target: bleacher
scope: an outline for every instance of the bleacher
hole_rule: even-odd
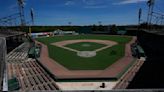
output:
[[[115,89],[126,89],[130,83],[133,79],[136,74],[142,65],[143,65],[144,61],[138,59],[132,66],[129,70],[128,68],[128,70],[125,74],[125,75],[120,78],[118,83],[117,84],[114,88]]]
[[[9,53],[7,57],[8,62],[7,67],[8,65],[8,78],[11,79],[14,77],[16,77],[18,80],[20,87],[19,91],[40,90],[56,90],[58,89],[56,84],[54,80],[49,75],[39,64],[35,59],[29,58],[28,57],[28,52],[30,45],[28,42],[25,42],[17,48],[13,50],[13,51]]]
[[[29,48],[29,44],[26,42],[24,43],[18,47],[8,54],[7,58],[8,62],[16,62],[14,63],[18,62],[22,62],[26,60],[27,58],[27,53]]]

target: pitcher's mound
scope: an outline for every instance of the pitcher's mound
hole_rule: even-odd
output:
[[[83,44],[80,46],[86,47],[90,47],[92,45],[88,44]]]
[[[96,56],[96,52],[94,51],[81,51],[76,53],[78,54],[77,55],[81,57],[86,57],[84,58],[92,57]]]

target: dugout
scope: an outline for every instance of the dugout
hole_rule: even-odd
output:
[[[40,51],[41,53],[40,49],[41,51],[41,45],[38,44],[33,46],[29,49],[28,53],[28,57],[31,58],[36,58],[40,57]]]
[[[131,44],[131,46],[132,56],[137,57],[140,59],[142,57],[146,57],[145,53],[142,47],[139,45],[135,43],[133,44]]]

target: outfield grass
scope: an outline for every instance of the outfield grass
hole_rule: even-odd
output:
[[[106,68],[110,65],[112,64],[119,59],[124,56],[125,48],[125,44],[131,40],[131,37],[114,36],[110,36],[92,35],[79,35],[77,36],[61,36],[46,38],[38,38],[37,40],[47,45],[48,46],[49,54],[50,57],[55,60],[62,65],[71,70],[101,70]],[[73,52],[50,44],[52,43],[65,40],[73,40],[75,39],[91,39],[106,40],[110,40],[118,42],[119,44],[116,45],[98,52],[96,56],[88,58],[79,57],[76,52]]]
[[[97,49],[101,48],[105,46],[106,46],[108,45],[98,43],[90,42],[77,42],[79,43],[75,43],[66,45],[64,46],[67,47],[80,51],[93,51]],[[87,45],[88,45],[88,46],[87,47]]]
[[[106,40],[110,40],[118,42],[120,44],[124,44],[130,41],[132,37],[117,36],[101,35],[103,36],[99,35],[78,35],[76,36],[61,36],[49,37],[41,38],[37,38],[37,40],[47,45],[51,43],[56,42],[67,40],[83,39],[93,39]]]

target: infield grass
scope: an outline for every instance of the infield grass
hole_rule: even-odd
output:
[[[108,45],[98,43],[90,42],[77,42],[79,43],[75,43],[66,45],[64,46],[67,47],[80,51],[93,51],[97,49],[101,48],[105,46],[106,46]]]

